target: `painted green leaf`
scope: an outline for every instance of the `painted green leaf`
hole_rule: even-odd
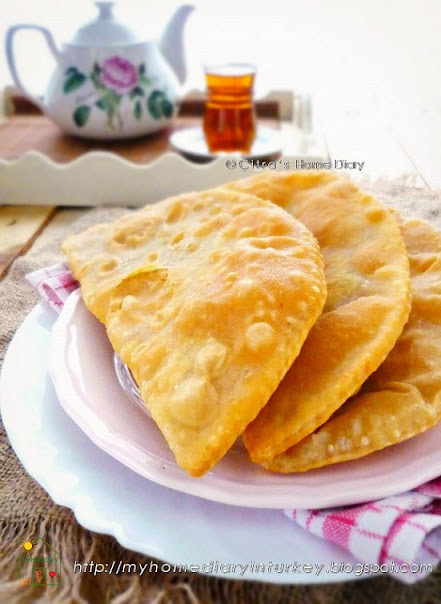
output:
[[[65,71],[65,77],[68,77],[78,72],[77,68],[76,68],[72,66]]]
[[[150,85],[151,81],[150,80],[147,76],[143,75],[139,77],[139,83],[144,84],[142,85],[146,86]]]
[[[144,75],[145,73],[145,65],[146,64],[142,63],[138,66],[138,72],[140,76]]]
[[[71,73],[64,82],[63,91],[66,94],[72,92],[82,86],[87,79],[85,75],[81,73],[76,71],[75,73]]]
[[[117,109],[120,103],[122,97],[116,93],[107,89],[106,89],[105,93],[94,103],[100,109],[107,112],[113,111]]]
[[[143,88],[139,86],[134,87],[129,93],[130,100],[138,96],[144,96],[145,93],[144,92]]]
[[[140,120],[142,116],[142,106],[140,101],[136,101],[135,105],[133,109],[133,114],[135,118],[135,119]]]
[[[164,116],[168,118],[172,117],[174,107],[172,103],[166,98],[164,98],[161,105],[162,105],[162,111]]]
[[[102,97],[95,102],[96,107],[103,111],[108,111],[111,109],[111,105],[108,102],[106,98],[107,97]]]
[[[73,114],[73,118],[75,123],[78,127],[83,127],[87,122],[89,118],[90,112],[91,110],[89,106],[85,105],[80,105],[82,106],[77,107]]]
[[[101,83],[99,74],[94,72],[91,72],[90,76],[90,80],[91,80],[96,90],[101,93],[102,92],[107,90],[105,86]]]
[[[163,109],[162,104],[165,98],[164,93],[158,90],[154,90],[150,95],[147,102],[147,107],[149,112],[154,119],[160,119],[163,114]]]

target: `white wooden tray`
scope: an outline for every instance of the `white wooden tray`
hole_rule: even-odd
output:
[[[154,202],[166,197],[188,191],[207,189],[238,178],[247,177],[260,172],[264,169],[262,162],[231,157],[219,158],[208,164],[195,164],[174,153],[168,153],[151,163],[145,165],[132,163],[112,153],[106,152],[91,152],[71,162],[60,164],[54,162],[38,152],[29,152],[17,160],[11,161],[0,160],[0,204],[90,206],[94,205],[127,206],[137,207]],[[271,163],[271,169],[284,170],[288,164],[290,170],[295,169],[297,160],[311,161],[324,161],[323,157],[313,155],[286,157]],[[236,161],[236,168],[231,168],[231,161]]]

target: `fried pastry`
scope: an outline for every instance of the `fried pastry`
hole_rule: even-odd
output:
[[[249,193],[278,204],[307,226],[317,238],[324,259],[327,288],[327,300],[322,314],[312,329],[299,355],[268,403],[244,432],[244,442],[253,461],[266,464],[316,430],[351,396],[357,391],[370,374],[378,368],[395,344],[409,315],[410,305],[409,263],[398,225],[385,207],[351,183],[329,172],[266,172],[225,186],[229,190]]]
[[[326,289],[322,260],[317,242],[306,227],[275,205],[248,194],[214,190],[170,198],[123,217],[112,223],[96,226],[68,239],[63,246],[73,273],[80,282],[82,295],[87,306],[105,325],[113,347],[132,372],[144,401],[175,455],[178,464],[193,476],[201,476],[220,459],[266,403],[297,355],[310,329],[322,310]]]
[[[342,461],[360,458],[372,452],[403,441],[431,427],[441,420],[441,234],[428,223],[418,219],[403,221],[401,227],[410,260],[411,273],[412,305],[409,320],[395,346],[381,366],[365,383],[359,393],[342,406],[317,432],[307,437],[287,451],[265,464],[268,469],[279,472],[299,472]]]

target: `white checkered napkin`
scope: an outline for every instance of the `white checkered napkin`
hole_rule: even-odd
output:
[[[383,565],[387,565],[394,577],[409,583],[422,579],[428,575],[423,572],[412,572],[412,565],[431,564],[435,567],[441,561],[441,477],[413,490],[400,495],[361,505],[323,510],[285,510],[285,514],[311,533],[342,547],[363,563]],[[32,273],[26,276],[27,281],[38,291],[43,300],[59,313],[70,293],[80,286],[73,277],[66,263],[61,263]],[[400,569],[403,564],[407,570]]]
[[[59,314],[63,306],[70,293],[79,287],[79,283],[74,278],[70,271],[67,263],[60,263],[46,268],[40,269],[25,276],[26,280],[35,288],[45,302],[54,310]]]

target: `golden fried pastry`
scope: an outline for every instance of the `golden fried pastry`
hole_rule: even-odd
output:
[[[265,172],[254,177],[227,184],[226,189],[250,193],[277,203],[306,225],[318,239],[324,259],[328,295],[323,313],[312,329],[298,357],[268,403],[244,432],[244,441],[253,461],[265,464],[291,447],[324,423],[346,400],[356,392],[371,373],[376,370],[393,347],[408,317],[410,306],[409,263],[398,225],[385,207],[351,183],[329,172],[295,173]]]
[[[178,464],[194,476],[201,476],[220,459],[266,403],[297,355],[308,332],[322,310],[326,288],[319,246],[308,229],[274,204],[243,193],[214,190],[170,198],[108,224],[93,227],[67,240],[63,247],[75,277],[79,280],[86,305],[106,326],[109,338],[114,348],[131,370],[145,403],[174,453]]]
[[[307,437],[287,451],[264,465],[269,469],[279,472],[299,472],[346,460],[356,459],[372,452],[405,440],[428,429],[441,420],[441,235],[428,223],[418,219],[413,219],[402,222],[402,232],[409,256],[411,270],[412,306],[409,320],[395,346],[378,370],[367,380],[358,394],[352,398],[314,434]]]

